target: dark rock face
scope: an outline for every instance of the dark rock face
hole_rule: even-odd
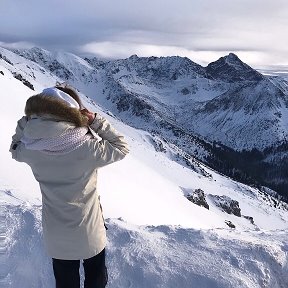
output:
[[[183,95],[187,95],[190,94],[190,93],[189,89],[185,87],[185,88],[182,89],[181,92]]]
[[[206,200],[205,195],[203,190],[199,189],[195,189],[195,191],[193,193],[189,194],[186,196],[188,200],[195,204],[199,206],[201,206],[209,210],[209,206]]]
[[[237,227],[230,221],[229,220],[225,220],[225,222],[229,227],[234,229],[235,228]]]
[[[246,64],[241,61],[235,54],[231,53],[228,56],[222,57],[218,60],[209,64],[206,69],[207,74],[213,79],[217,79],[228,82],[247,81],[259,81],[264,79],[263,75],[258,72]]]
[[[134,115],[138,117],[142,117],[147,121],[151,118],[151,114],[154,110],[152,106],[147,103],[142,99],[137,98],[130,94],[124,94],[117,98],[116,106],[119,112],[122,112],[130,110],[133,116]]]
[[[9,64],[13,66],[14,64],[5,56],[0,53],[0,58],[2,59]]]
[[[216,206],[220,208],[225,212],[229,214],[232,214],[238,217],[241,217],[241,210],[239,206],[239,202],[235,200],[234,200],[227,196],[209,195],[209,196],[215,204]]]
[[[243,214],[243,217],[251,222],[251,224],[255,224],[253,217],[249,216],[244,216]]]
[[[48,69],[52,72],[56,74],[57,76],[66,80],[73,78],[73,75],[71,71],[70,71],[56,60],[53,61],[53,62],[48,65]]]
[[[13,77],[18,80],[20,81],[26,86],[32,90],[35,90],[33,85],[20,74],[16,73],[13,73]]]

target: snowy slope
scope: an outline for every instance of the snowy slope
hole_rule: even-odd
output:
[[[287,112],[287,98],[284,93],[267,79],[255,83],[235,85],[226,92],[205,104],[192,115],[188,113],[189,109],[191,113],[191,107],[183,107],[182,113],[184,109],[184,117],[179,117],[182,125],[192,122],[192,127],[187,129],[194,130],[206,137],[213,133],[213,139],[218,142],[223,143],[230,147],[235,147],[239,149],[250,149],[254,147],[261,149],[283,141],[287,139],[288,123],[282,121],[282,111]],[[225,141],[223,135],[227,135]],[[238,145],[242,141],[241,147]]]
[[[198,173],[168,158],[171,149],[163,143],[166,153],[155,150],[155,137],[148,132],[127,126],[110,113],[110,115],[83,95],[83,99],[87,107],[104,115],[126,136],[131,148],[131,154],[123,161],[99,170],[99,190],[108,226],[108,263],[110,279],[108,287],[188,287],[262,287],[284,287],[288,286],[287,271],[287,239],[288,213],[285,205],[269,195],[220,175],[200,163],[196,163],[202,170]],[[26,165],[13,161],[8,153],[9,146],[17,121],[22,115],[26,99],[43,88],[51,85],[58,78],[46,76],[50,74],[44,68],[22,60],[21,65],[28,65],[33,68],[35,79],[27,74],[24,76],[36,87],[34,92],[14,77],[12,73],[17,68],[0,58],[0,87],[5,98],[1,110],[1,149],[0,184],[1,238],[0,279],[1,287],[23,288],[34,287],[53,287],[53,278],[50,261],[45,253],[42,245],[41,214],[41,194],[30,170]],[[253,217],[254,224],[245,218],[226,213],[216,206],[211,195],[227,196],[239,202],[242,215]],[[210,210],[197,206],[186,199],[185,194],[200,188],[205,192]],[[231,221],[237,228],[229,228],[224,221]]]

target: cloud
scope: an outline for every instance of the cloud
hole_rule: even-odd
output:
[[[108,57],[127,57],[125,51],[141,55],[157,55],[164,52],[163,56],[174,52],[189,57],[200,55],[205,55],[200,57],[204,61],[207,55],[218,55],[226,52],[240,52],[247,57],[280,63],[285,60],[288,44],[285,35],[288,22],[288,2],[284,0],[277,0],[277,5],[272,0],[173,0],[162,0],[141,2],[133,0],[88,0],[78,1],[74,0],[50,1],[31,0],[27,1],[15,0],[1,0],[2,8],[0,14],[0,38],[2,42],[15,43],[32,43],[47,49],[62,49],[72,52],[87,51]]]
[[[16,49],[20,48],[29,49],[35,46],[35,44],[27,42],[1,42],[0,40],[0,46],[4,47],[5,48],[11,48]]]
[[[173,55],[184,56],[189,52],[187,49],[179,47],[173,46],[164,46],[148,44],[143,44],[124,42],[111,42],[108,41],[104,42],[95,42],[89,43],[81,47],[81,52],[87,53],[96,54],[101,57],[105,58],[109,58],[112,54],[114,58],[124,58],[128,57],[133,54],[137,54],[139,56],[145,57],[153,55],[156,56],[169,56]]]
[[[177,56],[188,57],[193,61],[203,66],[205,66],[214,61],[225,55],[228,55],[231,51],[230,49],[217,51],[218,50],[190,50],[182,47],[174,46],[163,46],[157,45],[141,44],[125,42],[111,42],[107,41],[105,42],[96,42],[87,44],[83,46],[79,49],[79,54],[84,53],[93,54],[100,58],[126,58],[132,55],[132,54],[136,54],[140,57],[159,56]],[[248,64],[255,67],[255,68],[265,61],[269,60],[269,55],[264,52],[255,51],[249,50],[246,51],[242,50],[234,50],[237,55]]]

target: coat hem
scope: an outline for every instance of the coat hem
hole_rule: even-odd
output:
[[[84,254],[73,256],[62,255],[51,253],[47,250],[48,255],[52,258],[54,259],[65,260],[82,260],[91,258],[97,255],[105,249],[107,242],[107,240],[106,240],[103,245],[101,245],[99,249],[92,251],[86,254],[86,253]]]

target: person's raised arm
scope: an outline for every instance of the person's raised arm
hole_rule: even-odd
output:
[[[105,166],[109,164],[120,160],[124,158],[129,152],[128,146],[124,139],[124,136],[117,132],[105,118],[96,113],[92,113],[87,110],[85,111],[81,112],[89,118],[88,124],[90,128],[98,134],[102,139],[101,141],[93,141],[93,148],[92,146],[94,156],[97,161],[97,166],[100,167]]]

